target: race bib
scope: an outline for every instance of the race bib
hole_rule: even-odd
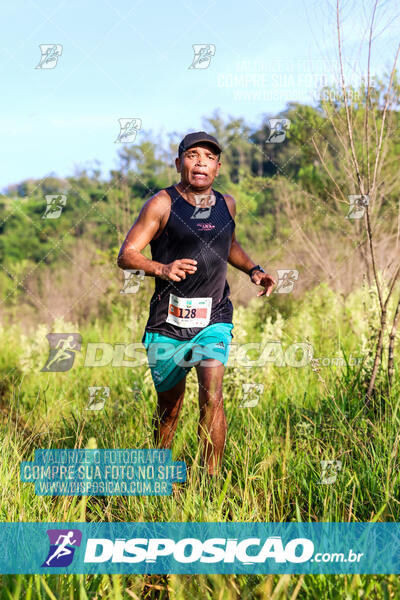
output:
[[[170,294],[168,309],[168,315],[166,322],[180,327],[189,328],[203,327],[207,326],[210,320],[212,304],[212,297],[200,298],[183,298]]]

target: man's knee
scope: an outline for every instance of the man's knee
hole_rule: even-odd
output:
[[[198,378],[199,388],[200,394],[209,395],[222,395],[223,379],[223,374],[219,372],[218,374],[208,370],[200,374]]]
[[[175,416],[179,411],[181,407],[182,403],[182,397],[172,398],[160,398],[159,396],[157,404],[157,412],[162,420],[166,419],[166,418]]]
[[[170,390],[162,392],[158,392],[157,412],[162,420],[168,419],[169,417],[173,417],[177,415],[181,408],[183,400],[185,389],[185,381],[183,380]]]

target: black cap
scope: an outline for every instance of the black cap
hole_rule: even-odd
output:
[[[218,149],[218,154],[222,152],[222,148],[216,138],[210,135],[203,131],[197,132],[188,134],[184,137],[180,144],[178,150],[179,158],[183,152],[187,150],[194,145],[199,142],[208,142]]]

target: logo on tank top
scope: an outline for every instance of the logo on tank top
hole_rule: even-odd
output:
[[[203,231],[207,231],[211,230],[215,228],[215,225],[214,225],[210,223],[197,223],[197,226],[199,230]]]

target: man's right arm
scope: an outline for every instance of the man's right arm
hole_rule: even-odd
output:
[[[163,190],[149,199],[143,206],[137,219],[128,233],[119,253],[117,264],[121,269],[142,270],[147,275],[161,278],[165,280],[178,282],[186,278],[186,274],[195,274],[197,261],[190,259],[180,259],[168,264],[164,264],[151,260],[144,256],[141,252],[150,242],[156,235],[160,228],[163,216],[170,207],[170,202],[169,195]]]
[[[138,217],[126,236],[119,253],[117,264],[122,269],[143,270],[146,275],[155,276],[160,276],[162,271],[162,264],[147,258],[141,252],[150,242],[156,235],[161,225],[162,217],[168,207],[164,193],[160,193],[147,200],[140,212]]]

